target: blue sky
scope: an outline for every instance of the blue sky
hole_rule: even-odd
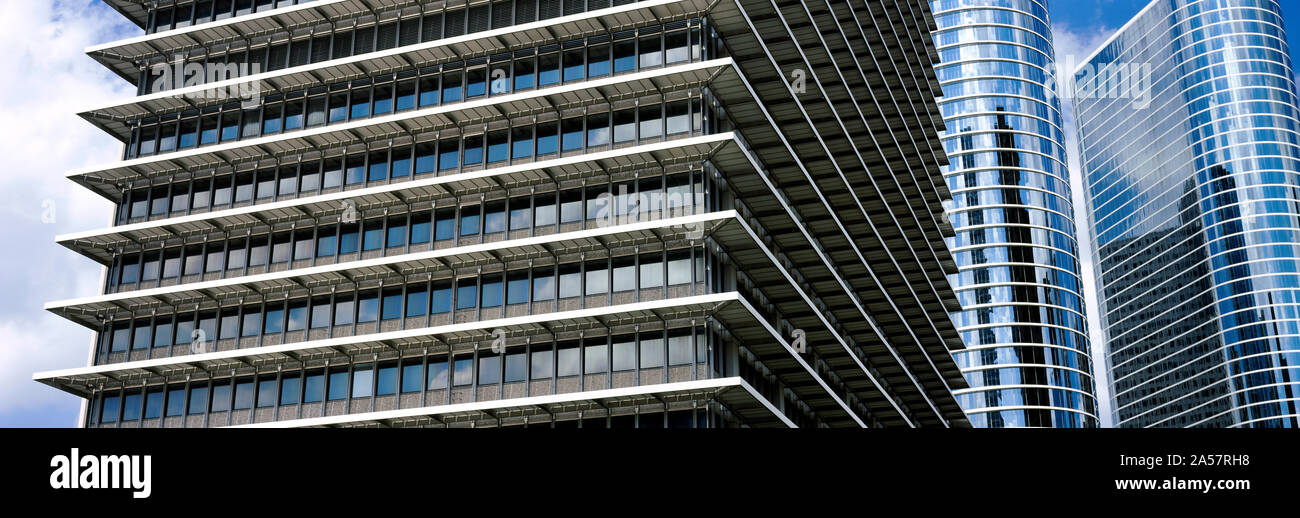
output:
[[[63,178],[68,170],[110,163],[119,157],[122,145],[78,118],[75,113],[132,96],[130,87],[84,54],[85,47],[138,35],[142,32],[98,0],[0,1],[0,52],[0,68],[8,73],[0,89],[0,119],[23,123],[0,125],[0,156],[5,156],[9,166],[0,178],[0,211],[10,224],[0,226],[0,242],[11,244],[0,252],[0,317],[0,426],[75,427],[81,400],[30,380],[33,372],[86,365],[92,333],[42,310],[46,302],[98,294],[101,272],[93,262],[55,244],[56,235],[101,228],[109,224],[110,204]],[[1050,0],[1058,56],[1085,56],[1147,3],[1140,0]],[[1291,0],[1282,2],[1292,48],[1300,48],[1300,5]],[[1085,276],[1091,261],[1084,259]]]

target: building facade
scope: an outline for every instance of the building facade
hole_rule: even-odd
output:
[[[81,115],[125,144],[121,162],[70,172],[69,179],[116,203],[114,226],[60,237],[60,243],[105,267],[103,295],[50,303],[46,309],[98,332],[88,366],[35,374],[37,380],[86,398],[83,422],[88,427],[316,426],[542,427],[964,427],[970,425],[952,393],[966,385],[951,355],[963,345],[948,314],[959,306],[945,277],[956,269],[943,240],[953,234],[943,215],[942,151],[931,15],[921,0],[833,2],[535,0],[471,1],[362,0],[106,2],[144,29],[145,35],[90,48],[88,54],[138,86],[138,96]]]
[[[1077,114],[1098,263],[1097,280],[1106,331],[1115,424],[1127,427],[1293,427],[1300,423],[1295,403],[1300,386],[1300,223],[1300,114],[1279,3],[1273,0],[1160,0],[1151,3],[1076,71]]]
[[[940,104],[947,126],[942,138],[951,163],[942,170],[953,198],[949,216],[957,234],[948,240],[960,272],[949,277],[964,309],[952,314],[967,346],[955,356],[970,386],[958,391],[958,399],[976,427],[1094,427],[1098,425],[1094,382],[1079,267],[1077,242],[1060,104],[1054,90],[1054,53],[1046,0],[932,0],[931,4],[939,30],[933,33],[941,59],[936,71],[944,92]]]

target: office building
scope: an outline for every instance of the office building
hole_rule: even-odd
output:
[[[60,243],[105,267],[103,295],[48,304],[48,309],[98,333],[87,366],[36,374],[35,379],[87,399],[83,420],[87,427],[805,427],[969,427],[953,393],[966,385],[951,355],[963,345],[948,314],[959,307],[946,278],[956,268],[943,240],[953,234],[943,215],[942,152],[931,14],[921,0],[834,2],[531,0],[481,1],[354,0],[149,2],[106,0],[146,34],[90,48],[89,55],[137,86],[139,95],[81,115],[125,144],[121,162],[70,172],[71,180],[117,204],[112,227],[59,237]]]
[[[954,355],[970,386],[957,392],[959,401],[976,427],[1096,427],[1098,422],[1091,357],[1080,276],[1076,232],[1060,102],[1054,90],[1054,53],[1046,0],[933,0],[931,4],[939,29],[934,36],[941,59],[936,70],[944,92],[939,104],[947,125],[942,139],[951,163],[942,170],[953,197],[950,218],[957,234],[948,240],[960,272],[950,277],[963,309],[953,315],[967,347]]]
[[[1150,3],[1076,71],[1077,112],[1091,223],[1094,229],[1100,309],[1106,334],[1115,425],[1126,427],[1293,427],[1300,424],[1296,407],[1300,354],[1300,225],[1300,138],[1295,83],[1278,1],[1271,0],[1163,0]]]

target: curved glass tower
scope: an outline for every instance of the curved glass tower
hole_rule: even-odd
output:
[[[936,0],[931,3],[938,27],[935,37],[941,60],[937,70],[944,94],[940,105],[947,127],[943,141],[951,162],[943,171],[953,198],[950,216],[957,237],[948,240],[960,269],[952,280],[964,309],[953,316],[968,348],[954,354],[971,387],[959,392],[959,399],[975,427],[1094,427],[1098,424],[1077,256],[1077,247],[1060,107],[1050,79],[1054,58],[1046,0]]]
[[[1115,424],[1132,427],[1297,427],[1296,399],[1300,386],[1300,206],[1300,114],[1279,3],[1273,0],[1159,0],[1149,5],[1076,72],[1078,120],[1095,242],[1102,313],[1107,332]]]

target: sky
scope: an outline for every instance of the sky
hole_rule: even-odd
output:
[[[87,365],[92,332],[42,310],[46,302],[96,295],[100,289],[102,270],[92,261],[54,243],[57,235],[106,227],[110,224],[111,204],[64,178],[69,170],[114,162],[121,154],[121,144],[76,116],[79,111],[131,97],[133,88],[83,53],[88,46],[139,35],[143,32],[98,0],[0,0],[0,70],[7,71],[0,85],[0,120],[11,122],[0,125],[0,153],[10,165],[0,176],[0,212],[10,223],[0,226],[0,242],[8,244],[0,253],[0,345],[0,427],[75,427],[81,400],[31,380],[31,373]],[[1148,2],[1140,0],[1049,0],[1058,60],[1068,55],[1085,57]],[[1292,48],[1300,48],[1300,5],[1284,0],[1283,8]],[[1104,378],[1097,379],[1105,416],[1109,413]],[[1087,246],[1082,246],[1084,277],[1089,278],[1092,259],[1086,255]],[[1080,191],[1077,159],[1072,155],[1071,170]],[[1084,222],[1081,200],[1076,200],[1076,212]],[[1071,113],[1066,106],[1067,128],[1072,128]],[[1087,235],[1079,235],[1080,245],[1090,242]],[[1094,324],[1093,337],[1102,336]],[[1066,135],[1073,143],[1073,130]]]

